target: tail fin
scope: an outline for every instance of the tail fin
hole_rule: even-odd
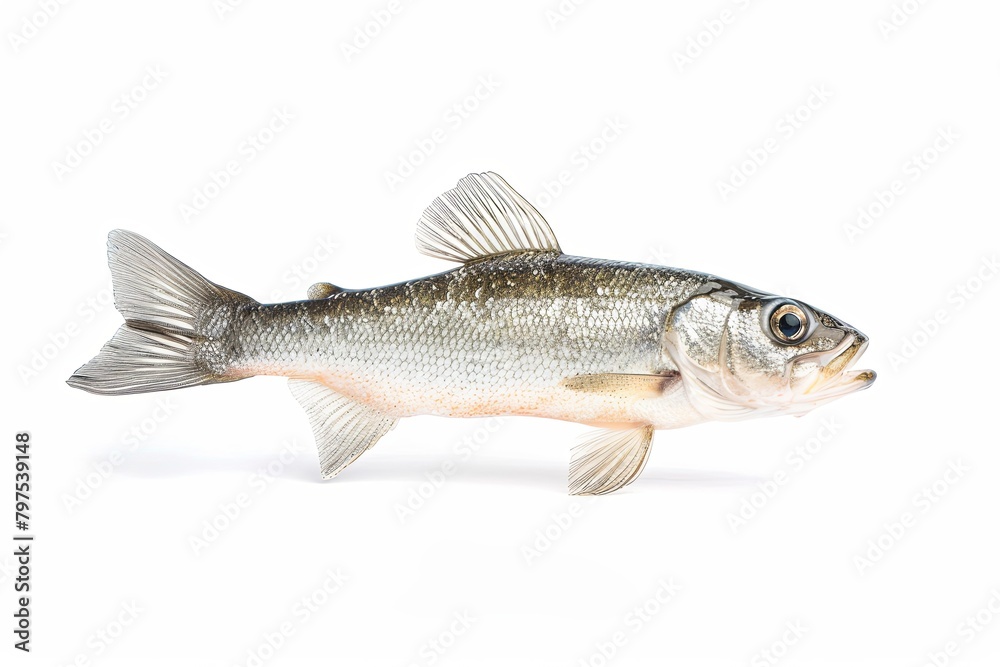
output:
[[[116,306],[126,321],[95,358],[77,370],[67,381],[69,385],[92,393],[114,395],[152,392],[240,379],[246,376],[229,374],[227,352],[233,348],[227,341],[227,328],[239,308],[256,303],[253,299],[213,283],[139,235],[123,230],[114,230],[108,236],[108,253]]]

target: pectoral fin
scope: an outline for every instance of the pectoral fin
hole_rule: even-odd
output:
[[[335,476],[371,447],[384,435],[395,426],[398,419],[339,394],[321,383],[303,380],[291,379],[288,384],[292,394],[305,410],[313,431],[318,450],[322,477],[326,480]]]
[[[627,398],[654,398],[660,396],[672,385],[680,380],[680,373],[673,371],[662,374],[624,374],[612,373],[581,375],[575,376],[565,379],[562,383],[564,387],[576,391],[591,393],[596,393]]]
[[[601,430],[584,442],[573,448],[569,472],[569,492],[573,495],[601,495],[620,489],[633,481],[641,472],[648,458],[653,432],[652,425],[644,425],[637,428],[620,430]]]

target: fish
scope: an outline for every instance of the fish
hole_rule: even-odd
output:
[[[103,396],[145,393],[241,380],[261,375],[287,377],[290,391],[305,413],[316,442],[321,477],[334,478],[405,418],[421,414],[451,417],[533,416],[586,424],[594,430],[571,449],[568,486],[572,495],[602,495],[622,488],[638,478],[648,459],[655,430],[675,429],[706,422],[801,414],[873,385],[874,370],[851,370],[868,346],[869,338],[849,324],[802,301],[770,294],[711,274],[633,262],[565,255],[545,218],[497,173],[471,173],[427,206],[417,224],[416,246],[423,254],[459,264],[446,272],[372,289],[348,289],[324,282],[309,287],[306,300],[267,304],[214,283],[135,232],[112,230],[107,241],[115,304],[125,321],[101,351],[66,380],[70,386]]]

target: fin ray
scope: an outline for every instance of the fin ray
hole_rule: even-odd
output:
[[[307,380],[289,379],[289,390],[306,412],[318,449],[321,474],[324,479],[330,479],[338,474],[371,447],[397,423],[398,419],[342,395],[320,383]]]
[[[588,439],[573,448],[569,473],[569,492],[573,495],[600,495],[612,492],[629,484],[640,474],[648,459],[653,433],[652,425],[643,425],[636,428],[621,430],[604,429],[599,431]]]
[[[93,359],[78,369],[67,381],[69,385],[92,393],[113,395],[143,393],[242,379],[243,376],[231,375],[219,350],[226,348],[220,342],[229,335],[226,330],[236,308],[257,303],[251,298],[213,283],[145,238],[124,230],[113,230],[108,236],[108,259],[113,281],[115,306],[127,321]],[[202,354],[206,346],[212,347],[211,355]],[[209,355],[214,363],[205,361]]]
[[[561,252],[558,242],[544,218],[537,210],[498,175],[492,172],[471,174],[460,180],[455,188],[441,195],[425,210],[417,226],[416,243],[419,251],[430,256],[463,263],[487,257],[514,252],[535,251]]]
[[[681,380],[678,372],[669,372],[662,374],[629,374],[611,373],[580,375],[567,378],[561,384],[568,389],[586,393],[594,393],[638,399],[660,397],[670,386]]]

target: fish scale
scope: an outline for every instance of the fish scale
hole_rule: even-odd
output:
[[[421,280],[367,290],[341,291],[327,299],[247,307],[233,331],[242,343],[242,354],[231,361],[235,371],[251,375],[266,372],[317,380],[344,395],[363,400],[396,417],[426,414],[460,417],[483,415],[530,415],[580,421],[561,382],[571,376],[605,373],[656,374],[677,369],[661,346],[665,320],[674,305],[704,285],[708,276],[645,265],[570,257],[549,252],[532,252],[493,258]],[[587,422],[624,422],[619,400],[594,395]]]

